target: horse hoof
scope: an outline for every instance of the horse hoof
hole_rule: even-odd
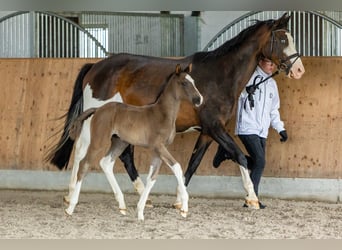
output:
[[[182,217],[185,218],[187,217],[187,212],[186,212],[182,210],[181,209],[181,213],[180,211]]]
[[[68,210],[70,209],[65,209],[64,211],[67,216],[72,216],[73,212],[73,211]]]
[[[180,203],[175,203],[171,206],[174,208],[180,210],[182,206],[182,204]]]
[[[138,221],[144,221],[144,215],[143,214],[139,212],[138,215]]]
[[[128,210],[124,209],[119,209],[119,210],[122,215],[126,215],[127,214],[126,211]]]
[[[245,200],[245,204],[249,207],[248,208],[259,210],[257,209],[260,209],[259,201],[258,200],[254,201],[256,200]]]
[[[151,200],[149,199],[148,199],[145,204],[145,207],[152,208],[154,207]]]

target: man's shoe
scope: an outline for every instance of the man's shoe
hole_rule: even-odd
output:
[[[262,209],[266,209],[264,208],[268,207],[260,202],[259,203],[259,208]]]

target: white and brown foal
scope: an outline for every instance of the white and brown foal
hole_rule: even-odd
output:
[[[197,107],[201,105],[203,101],[203,97],[196,87],[193,78],[188,74],[191,70],[191,63],[184,72],[178,64],[174,73],[170,75],[163,87],[155,103],[143,106],[134,106],[116,102],[111,102],[106,104],[99,108],[91,108],[82,113],[75,121],[70,132],[70,137],[74,138],[78,137],[81,133],[89,133],[90,141],[85,157],[81,160],[79,168],[77,172],[77,180],[75,188],[70,198],[69,207],[65,210],[68,215],[72,214],[78,201],[81,187],[82,181],[89,167],[94,166],[99,164],[107,176],[119,205],[120,212],[126,214],[126,207],[123,195],[113,173],[113,169],[115,161],[129,144],[150,148],[153,153],[153,157],[149,172],[147,177],[146,186],[140,197],[137,207],[139,220],[144,220],[144,208],[149,194],[156,180],[160,166],[163,161],[171,168],[177,179],[182,202],[181,213],[183,217],[187,217],[188,207],[188,194],[185,187],[183,177],[183,173],[180,165],[167,150],[166,146],[173,142],[176,132],[175,123],[180,106],[181,100],[188,100]],[[91,119],[90,126],[82,126],[83,121],[87,119]]]

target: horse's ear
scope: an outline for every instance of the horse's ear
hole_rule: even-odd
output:
[[[190,63],[184,71],[187,73],[191,73],[192,69],[192,63]]]
[[[176,67],[175,72],[178,76],[180,74],[182,70],[180,64],[177,64]]]
[[[289,16],[287,12],[283,14],[279,19],[275,21],[274,26],[276,29],[287,28],[289,20],[292,17],[290,16]]]

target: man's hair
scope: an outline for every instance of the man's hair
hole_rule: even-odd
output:
[[[266,60],[271,61],[273,61],[271,59],[264,56],[265,55],[260,55],[258,58],[258,62]]]

